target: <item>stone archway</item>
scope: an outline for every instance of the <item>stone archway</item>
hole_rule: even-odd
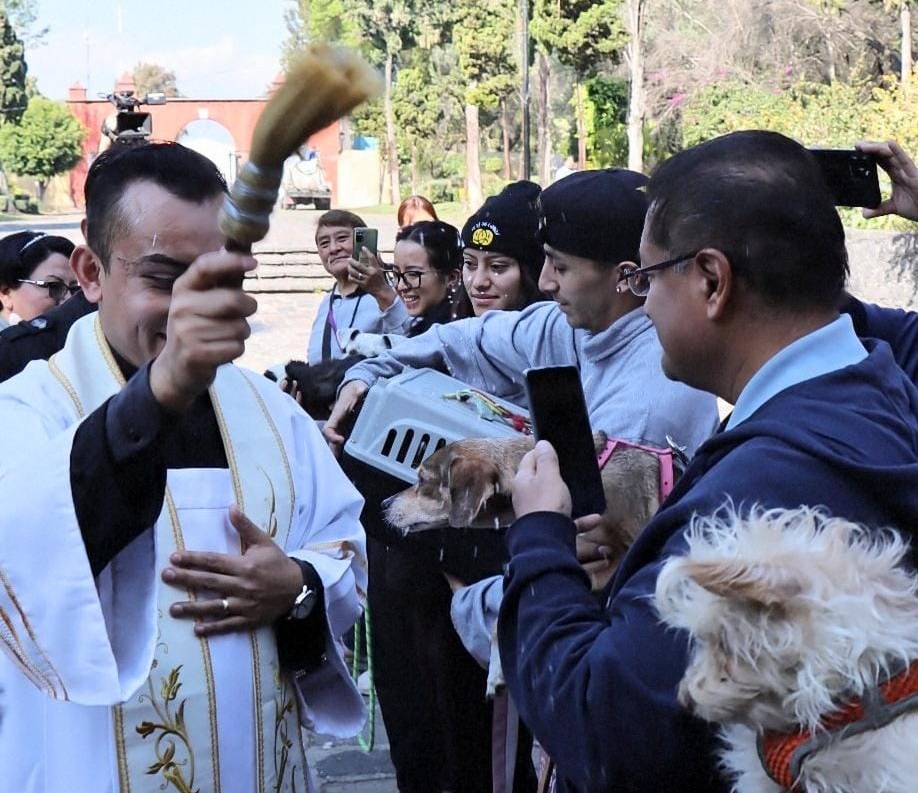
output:
[[[221,172],[229,185],[235,180],[238,168],[238,151],[233,136],[227,128],[215,120],[206,118],[193,120],[182,128],[176,136],[175,141],[209,158]]]

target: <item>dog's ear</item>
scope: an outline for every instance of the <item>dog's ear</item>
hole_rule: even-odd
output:
[[[744,599],[765,606],[777,606],[783,604],[803,591],[803,584],[791,567],[777,563],[745,563],[740,560],[726,560],[707,562],[688,560],[682,570],[701,587],[720,597]]]
[[[450,525],[457,528],[469,526],[484,504],[495,491],[495,483],[497,479],[497,471],[479,460],[457,457],[450,464],[448,476],[448,485],[450,493]]]

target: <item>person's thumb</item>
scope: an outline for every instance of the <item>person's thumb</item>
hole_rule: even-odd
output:
[[[243,543],[243,547],[273,542],[271,538],[242,512],[237,505],[232,505],[229,510],[229,515],[230,521],[238,533]]]
[[[557,455],[553,447],[548,441],[539,440],[534,449],[534,460],[536,469],[545,469],[557,471],[559,465]]]

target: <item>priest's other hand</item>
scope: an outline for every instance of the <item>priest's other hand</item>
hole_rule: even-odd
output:
[[[244,351],[244,342],[251,333],[247,318],[255,312],[258,303],[241,289],[244,274],[258,265],[252,256],[221,251],[200,255],[174,283],[168,314],[165,343],[150,369],[150,386],[157,401],[165,408],[175,413],[183,412],[213,381],[218,367],[239,357]]]
[[[229,509],[229,520],[238,532],[245,550],[240,556],[200,551],[184,550],[173,553],[170,558],[171,565],[162,572],[163,581],[178,588],[205,593],[196,600],[174,602],[170,609],[171,617],[196,620],[195,633],[201,637],[243,631],[270,625],[290,610],[303,585],[301,568],[264,532],[234,506]]]

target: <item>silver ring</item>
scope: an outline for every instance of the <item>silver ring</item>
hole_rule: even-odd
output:
[[[221,601],[222,606],[223,610],[223,614],[228,614],[229,610],[229,602],[227,598],[222,598]]]

